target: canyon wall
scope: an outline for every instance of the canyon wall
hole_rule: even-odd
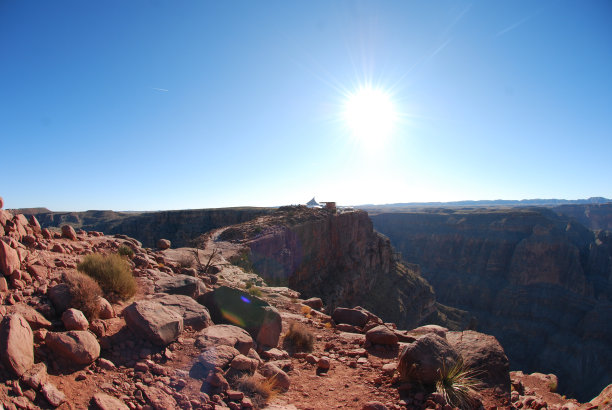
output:
[[[229,208],[142,212],[87,211],[83,212],[55,212],[40,210],[30,213],[35,214],[42,227],[59,227],[65,224],[88,231],[100,231],[106,234],[125,234],[138,240],[146,247],[155,248],[158,239],[162,238],[169,239],[174,247],[191,246],[191,241],[203,233],[224,226],[241,223],[271,212],[271,208],[245,208]]]
[[[400,251],[405,261],[420,265],[423,276],[432,284],[441,303],[466,310],[477,318],[477,330],[496,336],[508,354],[512,368],[527,371],[551,372],[559,375],[559,390],[587,401],[612,381],[612,235],[608,232],[595,233],[573,219],[561,216],[546,208],[511,209],[429,209],[425,211],[372,215],[374,227],[389,237],[394,247]]]
[[[358,211],[336,214],[321,210],[298,207],[288,207],[272,215],[223,230],[218,239],[242,243],[248,250],[248,254],[244,255],[251,267],[269,283],[287,286],[301,292],[304,297],[318,296],[322,298],[327,306],[333,308],[338,306],[349,307],[360,305],[370,310],[385,320],[396,323],[400,328],[409,329],[424,321],[452,322],[451,327],[465,326],[466,318],[461,312],[438,305],[432,288],[419,274],[418,266],[401,264],[388,239],[374,231],[371,221],[366,212]]]
[[[592,230],[608,230],[612,231],[612,203],[607,203],[603,204],[579,204],[558,206],[552,209],[558,214],[574,219]]]

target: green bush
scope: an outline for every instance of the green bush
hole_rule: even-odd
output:
[[[247,292],[251,295],[257,297],[261,297],[262,295],[262,293],[260,289],[256,287],[251,287],[247,289]]]
[[[136,291],[136,283],[131,271],[130,267],[125,259],[121,256],[117,254],[106,255],[98,254],[92,254],[84,257],[82,261],[78,264],[77,269],[95,280],[100,286],[104,293],[112,298],[128,299],[134,295]]]
[[[134,255],[134,253],[133,249],[125,245],[123,245],[118,248],[118,254],[124,256],[126,256],[131,259]]]

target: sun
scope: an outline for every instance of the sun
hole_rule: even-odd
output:
[[[345,103],[344,116],[344,120],[354,136],[363,143],[374,146],[390,136],[393,131],[398,118],[390,93],[382,89],[369,87],[365,87],[361,87],[352,93],[348,93]]]

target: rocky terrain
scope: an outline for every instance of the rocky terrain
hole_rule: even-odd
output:
[[[328,307],[361,305],[401,327],[410,328],[422,323],[439,323],[452,328],[467,328],[470,318],[463,312],[437,303],[433,289],[420,275],[418,266],[402,263],[387,239],[373,230],[372,222],[365,211],[332,212],[322,209],[310,209],[303,207],[283,207],[273,213],[242,224],[220,229],[205,237],[213,237],[217,244],[226,241],[242,247],[235,259],[240,265],[257,273],[269,283],[287,286],[302,293],[306,297],[321,297]]]
[[[203,233],[220,227],[240,223],[271,212],[270,208],[257,208],[246,207],[242,208],[230,208],[143,212],[88,211],[82,212],[52,212],[45,208],[38,208],[18,210],[17,213],[23,213],[26,217],[35,216],[43,228],[60,227],[67,224],[76,229],[82,229],[88,231],[100,231],[110,234],[123,234],[138,239],[145,247],[154,247],[158,238],[166,238],[177,246],[192,246],[191,241]]]
[[[463,408],[535,408],[579,409],[610,408],[610,389],[584,405],[554,393],[557,381],[555,375],[510,373],[508,360],[501,345],[491,336],[473,331],[452,331],[433,324],[403,331],[361,307],[327,309],[320,298],[301,299],[299,293],[286,287],[268,287],[262,278],[229,262],[243,253],[244,247],[211,235],[204,244],[204,250],[171,247],[169,240],[159,240],[160,249],[143,248],[139,241],[123,235],[106,236],[100,232],[77,230],[65,225],[59,232],[42,228],[36,219],[0,211],[0,409],[60,408],[125,409],[316,409],[339,408],[372,409],[453,409],[454,399],[432,385],[459,362],[477,371]],[[92,298],[81,297],[94,293],[77,269],[84,269],[83,261],[95,254],[126,264],[137,285],[132,296],[121,297],[121,289]]]
[[[604,204],[579,204],[558,206],[553,208],[553,209],[557,214],[571,218],[594,231],[601,230],[605,230],[612,231],[612,203],[609,202]]]
[[[565,205],[552,210],[543,208],[473,209],[433,209],[402,213],[371,215],[375,228],[389,237],[406,261],[419,265],[423,275],[432,285],[440,302],[467,311],[477,319],[477,329],[495,336],[506,349],[513,369],[550,372],[559,376],[559,391],[586,400],[596,394],[612,380],[612,235],[605,231],[593,232],[573,218],[556,214],[561,209],[574,209],[577,205]],[[607,205],[579,205],[593,214],[599,215]]]

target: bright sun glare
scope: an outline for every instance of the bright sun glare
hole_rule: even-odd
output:
[[[381,139],[386,139],[393,131],[397,118],[397,114],[392,100],[388,92],[381,89],[368,87],[361,87],[356,92],[348,94],[345,105],[344,118],[353,135],[363,143],[370,145],[381,142]]]

